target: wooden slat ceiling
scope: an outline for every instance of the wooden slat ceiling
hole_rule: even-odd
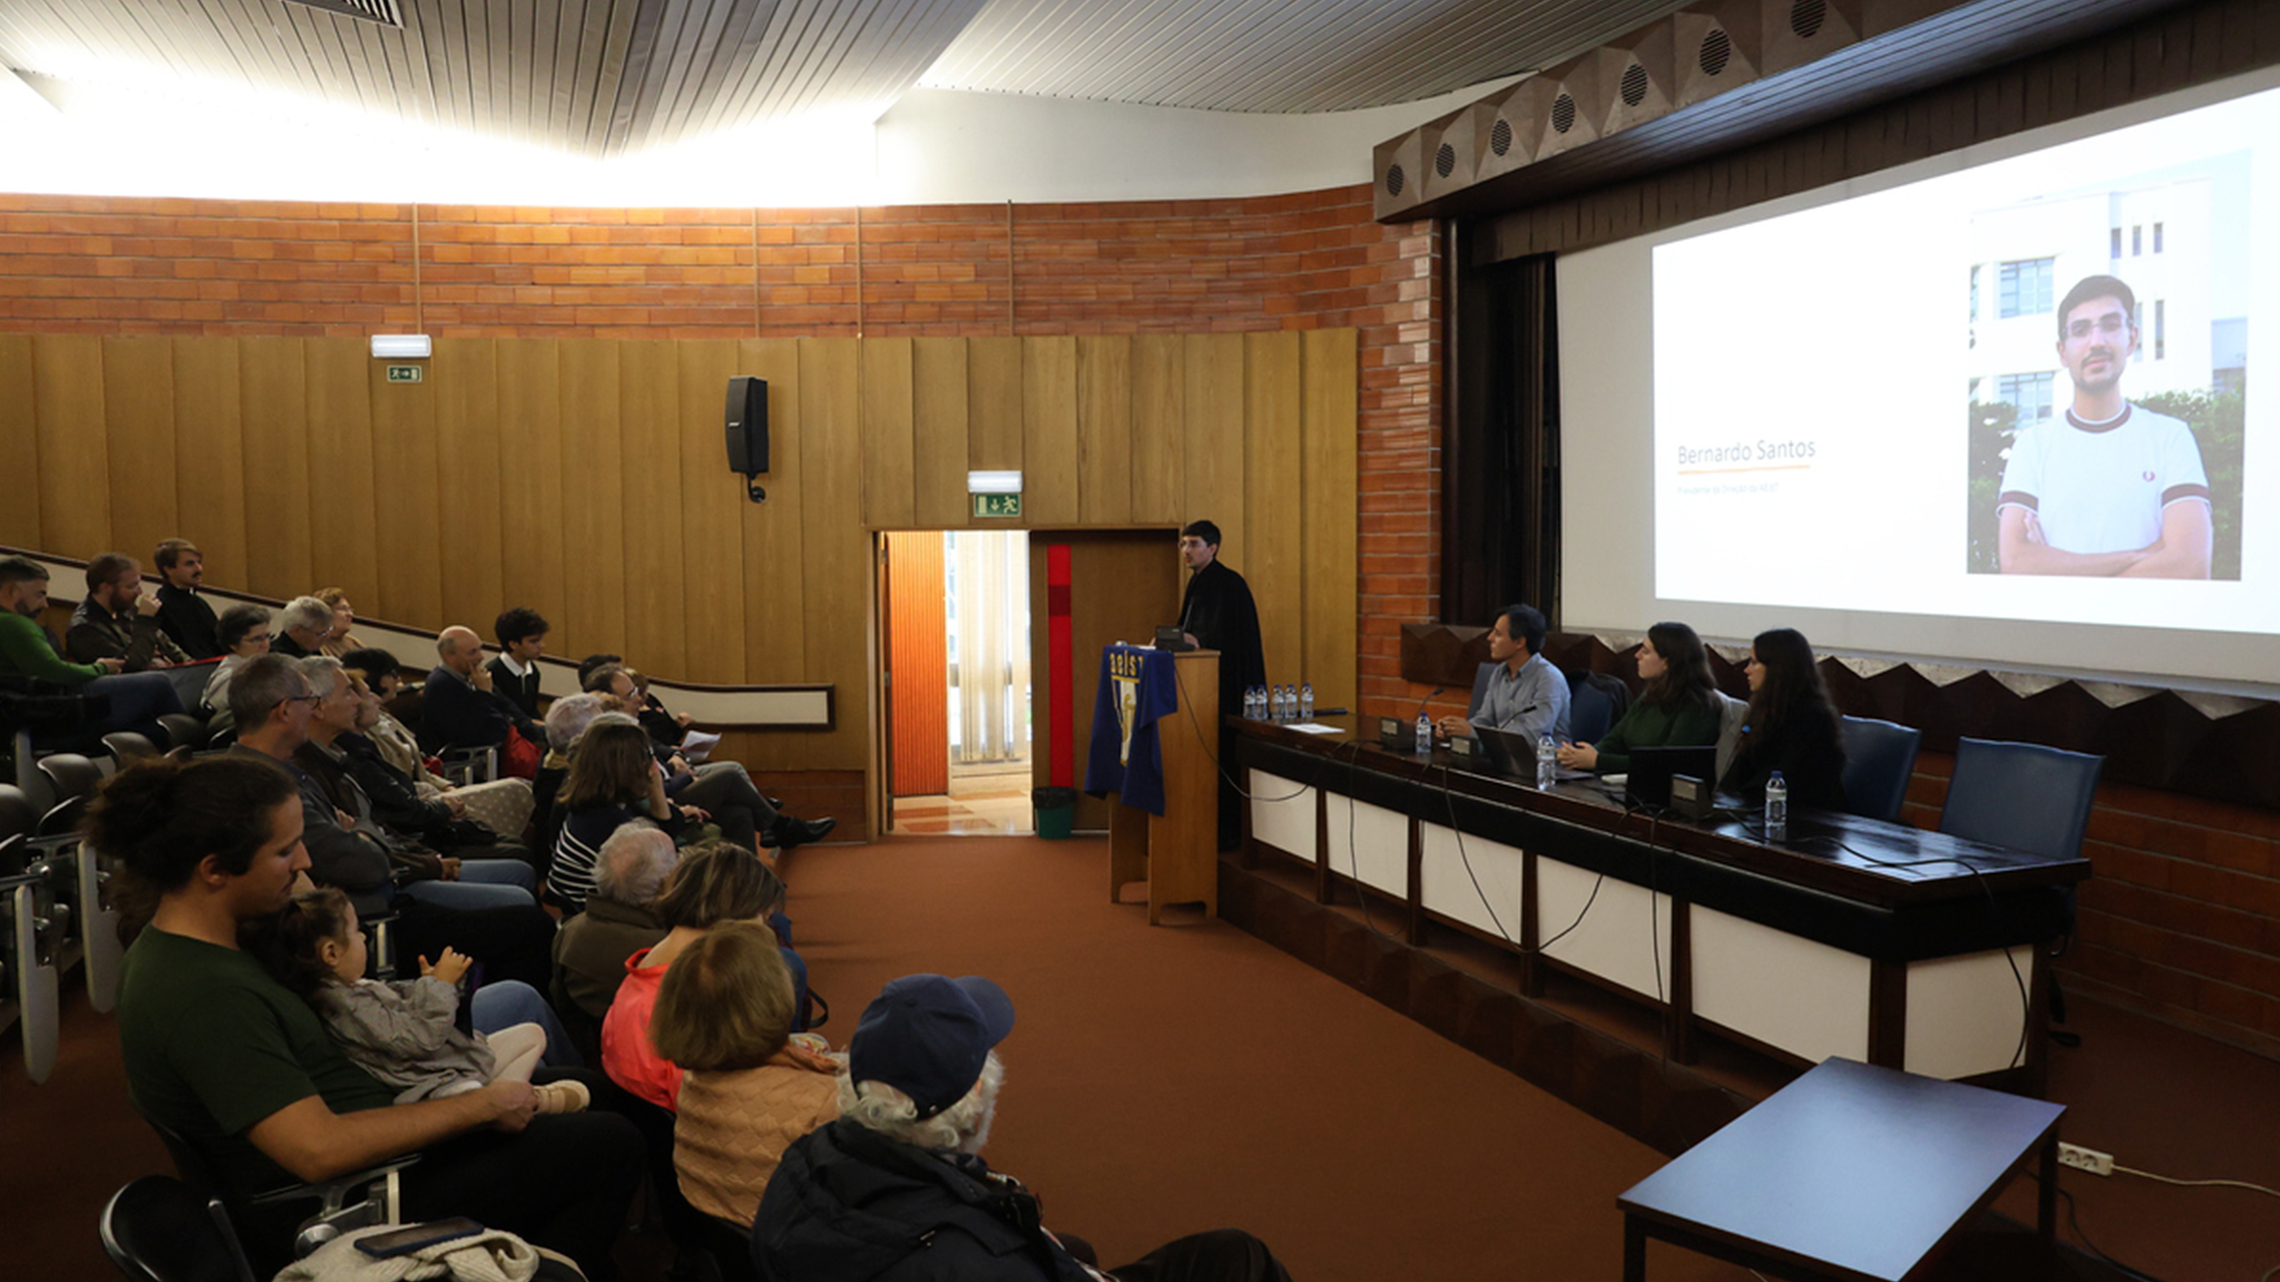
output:
[[[400,0],[401,27],[336,14],[285,0],[0,0],[0,65],[58,81],[176,80],[279,95],[282,112],[297,98],[604,158],[762,122],[825,112],[875,117],[912,85],[1246,112],[1324,112],[1415,100],[1558,60],[1675,9],[1675,0]]]

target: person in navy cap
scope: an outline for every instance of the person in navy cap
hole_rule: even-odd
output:
[[[1103,1272],[1078,1257],[1091,1255],[1079,1240],[1056,1237],[1040,1221],[1038,1201],[1020,1182],[981,1159],[1004,1075],[995,1047],[1013,1030],[1016,1015],[1006,992],[986,978],[920,974],[892,980],[864,1012],[848,1047],[848,1071],[839,1079],[840,1117],[792,1143],[763,1194],[751,1232],[752,1255],[759,1277],[773,1282],[1096,1282],[1106,1277],[1119,1282],[1288,1282],[1290,1276],[1261,1242],[1240,1230],[1220,1230],[1179,1239],[1125,1267]]]

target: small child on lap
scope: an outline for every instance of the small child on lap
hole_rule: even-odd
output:
[[[364,978],[368,950],[353,905],[335,888],[301,894],[253,940],[255,952],[276,977],[310,1004],[352,1061],[375,1079],[398,1089],[397,1104],[473,1091],[494,1080],[529,1081],[547,1045],[546,1033],[535,1023],[518,1024],[493,1033],[463,1032],[455,1023],[460,1001],[457,985],[469,967],[469,958],[448,947],[435,963],[422,956],[420,980],[386,982]],[[534,1087],[542,1114],[580,1111],[591,1101],[584,1084],[567,1081]]]

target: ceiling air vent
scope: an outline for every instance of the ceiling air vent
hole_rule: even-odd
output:
[[[1406,180],[1404,172],[1400,165],[1396,164],[1390,167],[1385,178],[1385,184],[1389,195],[1398,197],[1403,191]]]
[[[286,0],[286,2],[330,13],[401,29],[403,24],[401,0]]]
[[[1437,176],[1444,179],[1449,178],[1455,168],[1456,154],[1452,144],[1444,142],[1439,147],[1436,153],[1434,166]]]
[[[1563,92],[1554,101],[1551,111],[1551,122],[1555,131],[1562,134],[1569,132],[1574,126],[1577,116],[1577,108],[1574,98],[1569,94]]]
[[[1490,146],[1493,153],[1500,157],[1508,154],[1513,142],[1513,131],[1509,122],[1501,116],[1494,121],[1490,136]]]
[[[1793,0],[1789,21],[1791,29],[1798,37],[1808,39],[1814,36],[1823,26],[1826,16],[1826,0]]]
[[[1636,107],[1643,101],[1649,86],[1648,74],[1639,63],[1633,62],[1625,69],[1620,79],[1620,95],[1624,105]]]
[[[1732,40],[1722,27],[1711,27],[1703,39],[1699,53],[1699,64],[1704,75],[1717,76],[1726,68],[1732,53]]]

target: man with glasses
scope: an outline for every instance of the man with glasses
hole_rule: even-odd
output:
[[[2132,404],[2121,394],[2120,381],[2140,344],[2136,299],[2129,286],[2113,276],[2093,275],[2072,287],[2058,309],[2058,353],[2075,391],[2063,419],[2020,430],[2010,451],[1998,498],[2000,563],[2004,573],[2206,579],[2210,573],[2213,539],[2210,492],[2197,443],[2186,423]]]

